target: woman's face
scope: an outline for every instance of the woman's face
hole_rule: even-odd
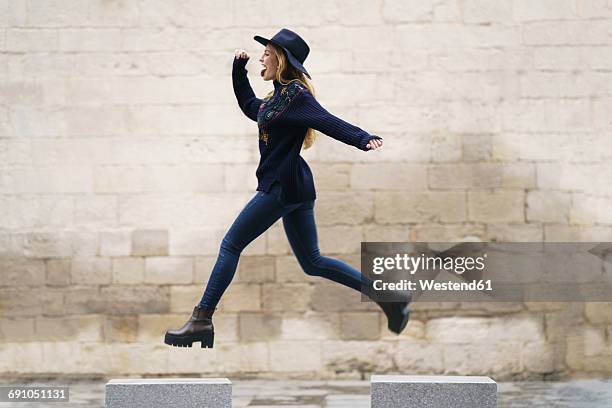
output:
[[[259,61],[261,62],[263,66],[260,74],[263,80],[268,81],[274,79],[275,77],[278,66],[278,60],[270,45],[266,45],[266,47]]]

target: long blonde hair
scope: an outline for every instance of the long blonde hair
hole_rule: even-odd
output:
[[[282,84],[286,85],[294,81],[299,81],[307,88],[314,98],[314,89],[312,85],[305,75],[305,74],[292,66],[289,62],[284,52],[281,48],[270,42],[268,44],[272,49],[278,60],[278,66],[275,75],[275,80]],[[302,147],[304,150],[310,148],[314,142],[316,135],[314,129],[308,127]],[[273,95],[274,91],[272,91],[265,97],[269,97]]]

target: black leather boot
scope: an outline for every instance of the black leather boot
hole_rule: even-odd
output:
[[[384,301],[376,302],[384,312],[388,320],[388,329],[394,333],[399,334],[403,331],[407,324],[409,319],[409,313],[408,306],[411,300],[411,295],[397,295],[394,301]]]
[[[201,341],[201,348],[212,348],[214,340],[214,327],[212,322],[212,318],[215,308],[211,309],[206,309],[195,306],[191,317],[180,329],[174,330],[168,330],[165,335],[165,343],[173,346],[184,347],[192,347],[192,342]]]

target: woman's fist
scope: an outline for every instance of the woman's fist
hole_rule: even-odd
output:
[[[366,146],[369,150],[373,150],[378,148],[382,146],[383,142],[382,138],[378,139],[374,139],[374,138],[370,140]]]
[[[242,49],[236,49],[235,52],[235,58],[238,59],[243,58],[247,60],[249,59],[249,57],[246,51]]]

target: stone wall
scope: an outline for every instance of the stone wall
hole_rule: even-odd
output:
[[[387,331],[383,314],[347,288],[303,274],[291,252],[280,221],[244,250],[238,271],[215,316],[216,342],[214,350],[172,348],[162,343],[165,330],[183,323],[201,296],[225,231],[255,191],[258,155],[256,125],[241,114],[232,92],[230,74],[234,48],[244,48],[251,54],[250,79],[258,96],[271,88],[257,76],[262,47],[251,38],[256,34],[270,36],[283,26],[299,32],[312,47],[307,63],[319,101],[332,113],[386,139],[382,151],[365,153],[319,133],[313,148],[302,153],[314,171],[318,194],[315,208],[321,253],[359,266],[360,241],[606,241],[612,239],[612,121],[612,5],[604,0],[506,1],[332,1],[319,8],[305,2],[114,0],[0,0],[0,373],[4,376],[56,374],[91,375],[229,375],[322,378],[359,378],[373,372],[483,374],[498,379],[612,374],[612,305],[608,303],[414,303],[409,328],[399,337]]]

